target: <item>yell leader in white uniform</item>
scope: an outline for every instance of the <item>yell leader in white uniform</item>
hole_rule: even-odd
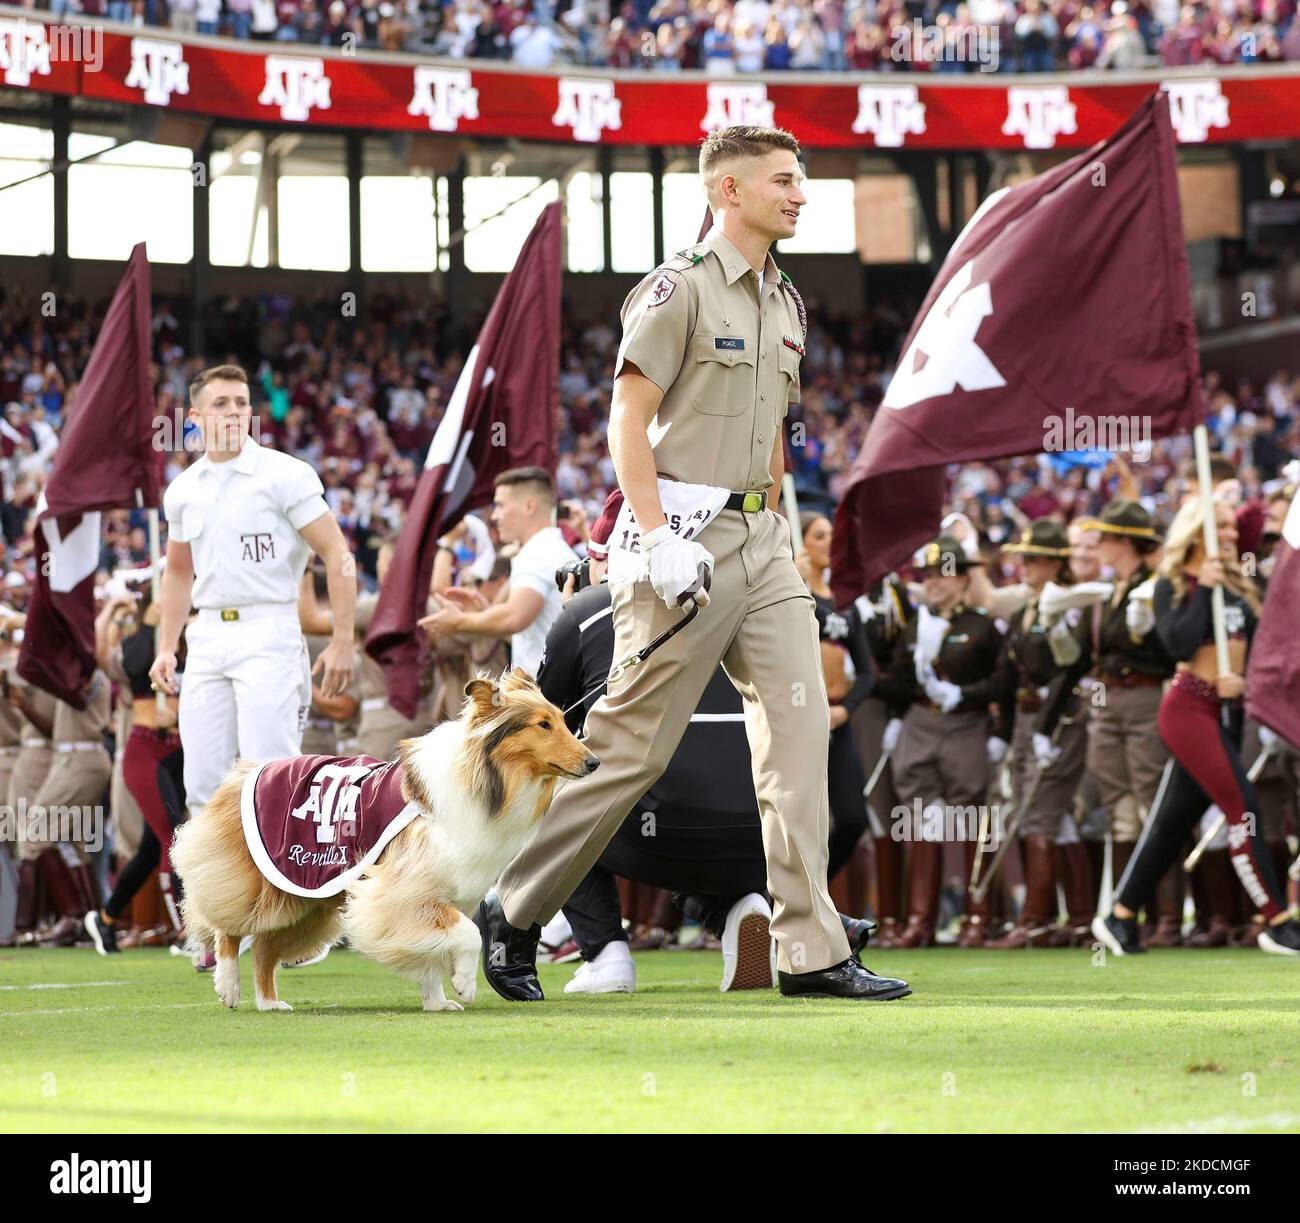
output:
[[[205,370],[190,386],[190,416],[202,429],[205,454],[168,485],[163,501],[169,532],[166,569],[162,581],[158,652],[149,674],[155,688],[173,695],[178,691],[176,649],[192,605],[199,613],[187,631],[187,655],[179,707],[187,804],[192,815],[199,814],[237,757],[266,760],[298,756],[313,674],[324,672],[319,686],[326,697],[344,693],[351,681],[356,584],[354,562],[340,528],[324,500],[322,482],[307,462],[259,445],[250,435],[251,409],[247,377],[241,367],[226,365]],[[297,615],[299,584],[312,551],[326,561],[333,637],[312,670]]]

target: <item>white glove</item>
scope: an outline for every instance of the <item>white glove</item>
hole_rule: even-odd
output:
[[[1059,745],[1054,745],[1049,736],[1041,733],[1034,733],[1032,737],[1032,749],[1035,761],[1041,769],[1045,769],[1058,759],[1062,750]]]
[[[892,752],[896,746],[902,730],[902,719],[894,717],[890,719],[887,723],[882,736],[881,747],[883,753],[887,754]]]
[[[1045,634],[1053,659],[1062,668],[1071,667],[1080,657],[1082,650],[1081,644],[1074,635],[1069,619],[1069,615],[1078,613],[1067,613],[1048,629]]]
[[[669,608],[675,609],[680,605],[683,595],[698,582],[702,565],[710,575],[715,563],[713,555],[701,545],[693,541],[684,540],[673,533],[669,525],[665,524],[641,536],[641,548],[647,559],[648,576],[656,592]],[[701,585],[695,596],[698,605],[702,608],[708,605],[709,595]]]
[[[1008,750],[1008,743],[998,736],[990,736],[987,741],[987,755],[989,763],[995,766],[1001,764],[1005,758]]]
[[[1270,748],[1278,744],[1280,737],[1278,734],[1266,726],[1261,724],[1259,727],[1259,736],[1262,748]]]
[[[1126,625],[1131,635],[1140,638],[1145,637],[1155,626],[1156,620],[1152,604],[1144,599],[1135,597],[1136,591],[1131,594],[1126,603],[1125,616]]]
[[[1039,597],[1039,610],[1045,622],[1049,624],[1071,607],[1087,607],[1110,598],[1115,590],[1113,584],[1108,582],[1098,582],[1078,583],[1073,586],[1063,587],[1048,581]]]
[[[960,686],[949,681],[938,679],[932,675],[925,683],[925,690],[927,697],[945,713],[951,712],[962,702],[962,691]]]

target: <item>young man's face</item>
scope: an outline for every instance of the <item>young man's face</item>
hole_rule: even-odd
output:
[[[529,510],[533,500],[527,496],[521,485],[499,485],[494,492],[493,508],[489,517],[504,543],[520,542],[529,516]]]
[[[237,380],[215,379],[200,390],[191,405],[190,416],[199,422],[206,450],[222,453],[239,451],[248,435],[251,421],[251,407],[248,385]]]
[[[774,150],[760,159],[749,158],[737,163],[723,175],[723,184],[728,177],[734,179],[740,217],[751,228],[772,242],[791,237],[795,232],[800,211],[807,201],[801,190],[803,174],[795,154],[786,150]]]

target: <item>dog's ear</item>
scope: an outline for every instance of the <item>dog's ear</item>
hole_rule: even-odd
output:
[[[512,691],[516,691],[520,689],[537,689],[536,681],[521,667],[517,667],[503,675],[501,682],[503,688]]]
[[[491,711],[498,704],[498,689],[496,684],[484,678],[476,678],[469,681],[465,686],[464,692],[473,702],[477,710],[483,712]]]

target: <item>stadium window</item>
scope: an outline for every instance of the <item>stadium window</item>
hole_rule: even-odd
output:
[[[376,176],[363,176],[361,184],[361,254],[362,270],[368,272],[427,272],[434,271],[437,253],[434,210],[434,179],[427,176]]]
[[[464,258],[466,269],[471,272],[508,272],[513,268],[520,248],[545,205],[558,199],[558,183],[533,176],[468,176],[464,180],[464,211],[465,221]]]
[[[349,266],[349,214],[348,181],[346,176],[282,174],[278,181],[279,221],[279,266],[288,269],[335,271],[346,271]]]
[[[706,196],[697,172],[664,174],[663,182],[665,253],[670,254],[695,243],[698,237],[706,206]]]
[[[53,175],[42,172],[53,158],[53,135],[51,131],[25,125],[0,123],[0,146],[5,152],[0,158],[0,187],[9,187],[0,191],[0,254],[15,256],[38,256],[52,253],[54,244],[54,216]],[[8,186],[26,179],[34,179],[19,186]]]
[[[618,273],[647,273],[655,267],[653,240],[653,200],[651,175],[646,172],[613,172],[611,176],[612,271]]]
[[[567,268],[571,272],[603,272],[603,219],[601,203],[601,178],[599,174],[582,171],[574,174],[568,182],[566,197]]]
[[[68,167],[69,210],[68,221],[69,256],[76,258],[124,261],[137,241],[147,240],[147,254],[152,263],[188,263],[193,257],[193,153],[186,148],[133,141],[114,149],[115,137],[73,132],[69,138],[69,156],[73,161],[102,150],[96,159]]]

